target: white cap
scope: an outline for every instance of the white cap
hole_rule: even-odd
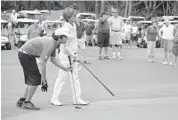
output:
[[[15,12],[15,10],[12,10],[12,12]]]
[[[63,28],[58,28],[54,33],[54,35],[64,35],[68,37],[72,37],[72,35],[68,33],[68,30],[62,27]]]

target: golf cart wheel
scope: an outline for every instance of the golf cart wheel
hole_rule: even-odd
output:
[[[7,51],[8,50],[11,50],[11,44],[9,42],[6,46]]]
[[[23,43],[19,41],[18,44],[18,48],[20,48],[23,44]]]

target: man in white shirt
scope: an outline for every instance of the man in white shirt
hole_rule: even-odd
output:
[[[159,31],[159,35],[162,39],[163,41],[164,55],[165,61],[162,63],[165,65],[170,64],[168,65],[172,65],[172,53],[173,43],[174,35],[173,37],[174,26],[170,24],[169,20],[167,19],[165,19],[164,23],[160,30]]]
[[[118,11],[117,9],[113,9],[112,12],[112,17],[108,18],[108,22],[110,27],[110,44],[112,45],[113,53],[113,57],[115,60],[116,56],[117,53],[117,57],[120,59],[122,59],[121,55],[122,39],[122,32],[123,22],[122,17],[119,16]],[[117,49],[115,48],[116,46],[117,48]]]
[[[18,16],[15,10],[13,10],[11,16],[10,17],[12,25],[12,34],[13,32],[13,31],[16,25],[17,21],[17,16]]]

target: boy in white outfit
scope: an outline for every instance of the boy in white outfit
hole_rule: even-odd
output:
[[[68,39],[68,40],[67,44],[63,45],[60,46],[60,50],[59,57],[61,61],[62,64],[66,66],[70,66],[68,56],[70,56],[72,60],[79,60],[76,56],[78,49],[77,36],[75,20],[76,22],[76,14],[74,9],[72,8],[66,8],[63,12],[63,16],[65,21],[66,21],[64,24],[63,29],[71,35],[72,37]],[[73,83],[72,74],[67,72],[62,71],[64,70],[59,70],[59,71],[54,87],[53,95],[51,99],[51,104],[56,105],[62,106],[63,105],[60,101],[59,103],[59,96],[63,86],[67,79],[68,81],[68,78],[71,82],[71,86],[73,95],[73,104],[75,104],[86,105],[90,103],[85,101],[81,99],[81,91],[79,79],[78,74],[78,63],[76,62],[72,62],[73,70],[74,86]],[[76,93],[76,97],[75,95]]]

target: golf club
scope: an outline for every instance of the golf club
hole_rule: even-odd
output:
[[[81,109],[81,107],[79,105],[78,107],[76,94],[74,82],[73,71],[74,70],[71,70],[72,80],[74,91],[76,103],[75,108],[77,109]],[[68,56],[69,61],[71,68],[72,66],[72,64],[70,56]]]
[[[90,69],[88,69],[88,67],[84,65],[84,64],[80,62],[80,64],[88,70],[96,79],[108,92],[114,97],[114,95],[102,82],[98,79],[99,78],[95,76],[93,72],[92,73]]]

